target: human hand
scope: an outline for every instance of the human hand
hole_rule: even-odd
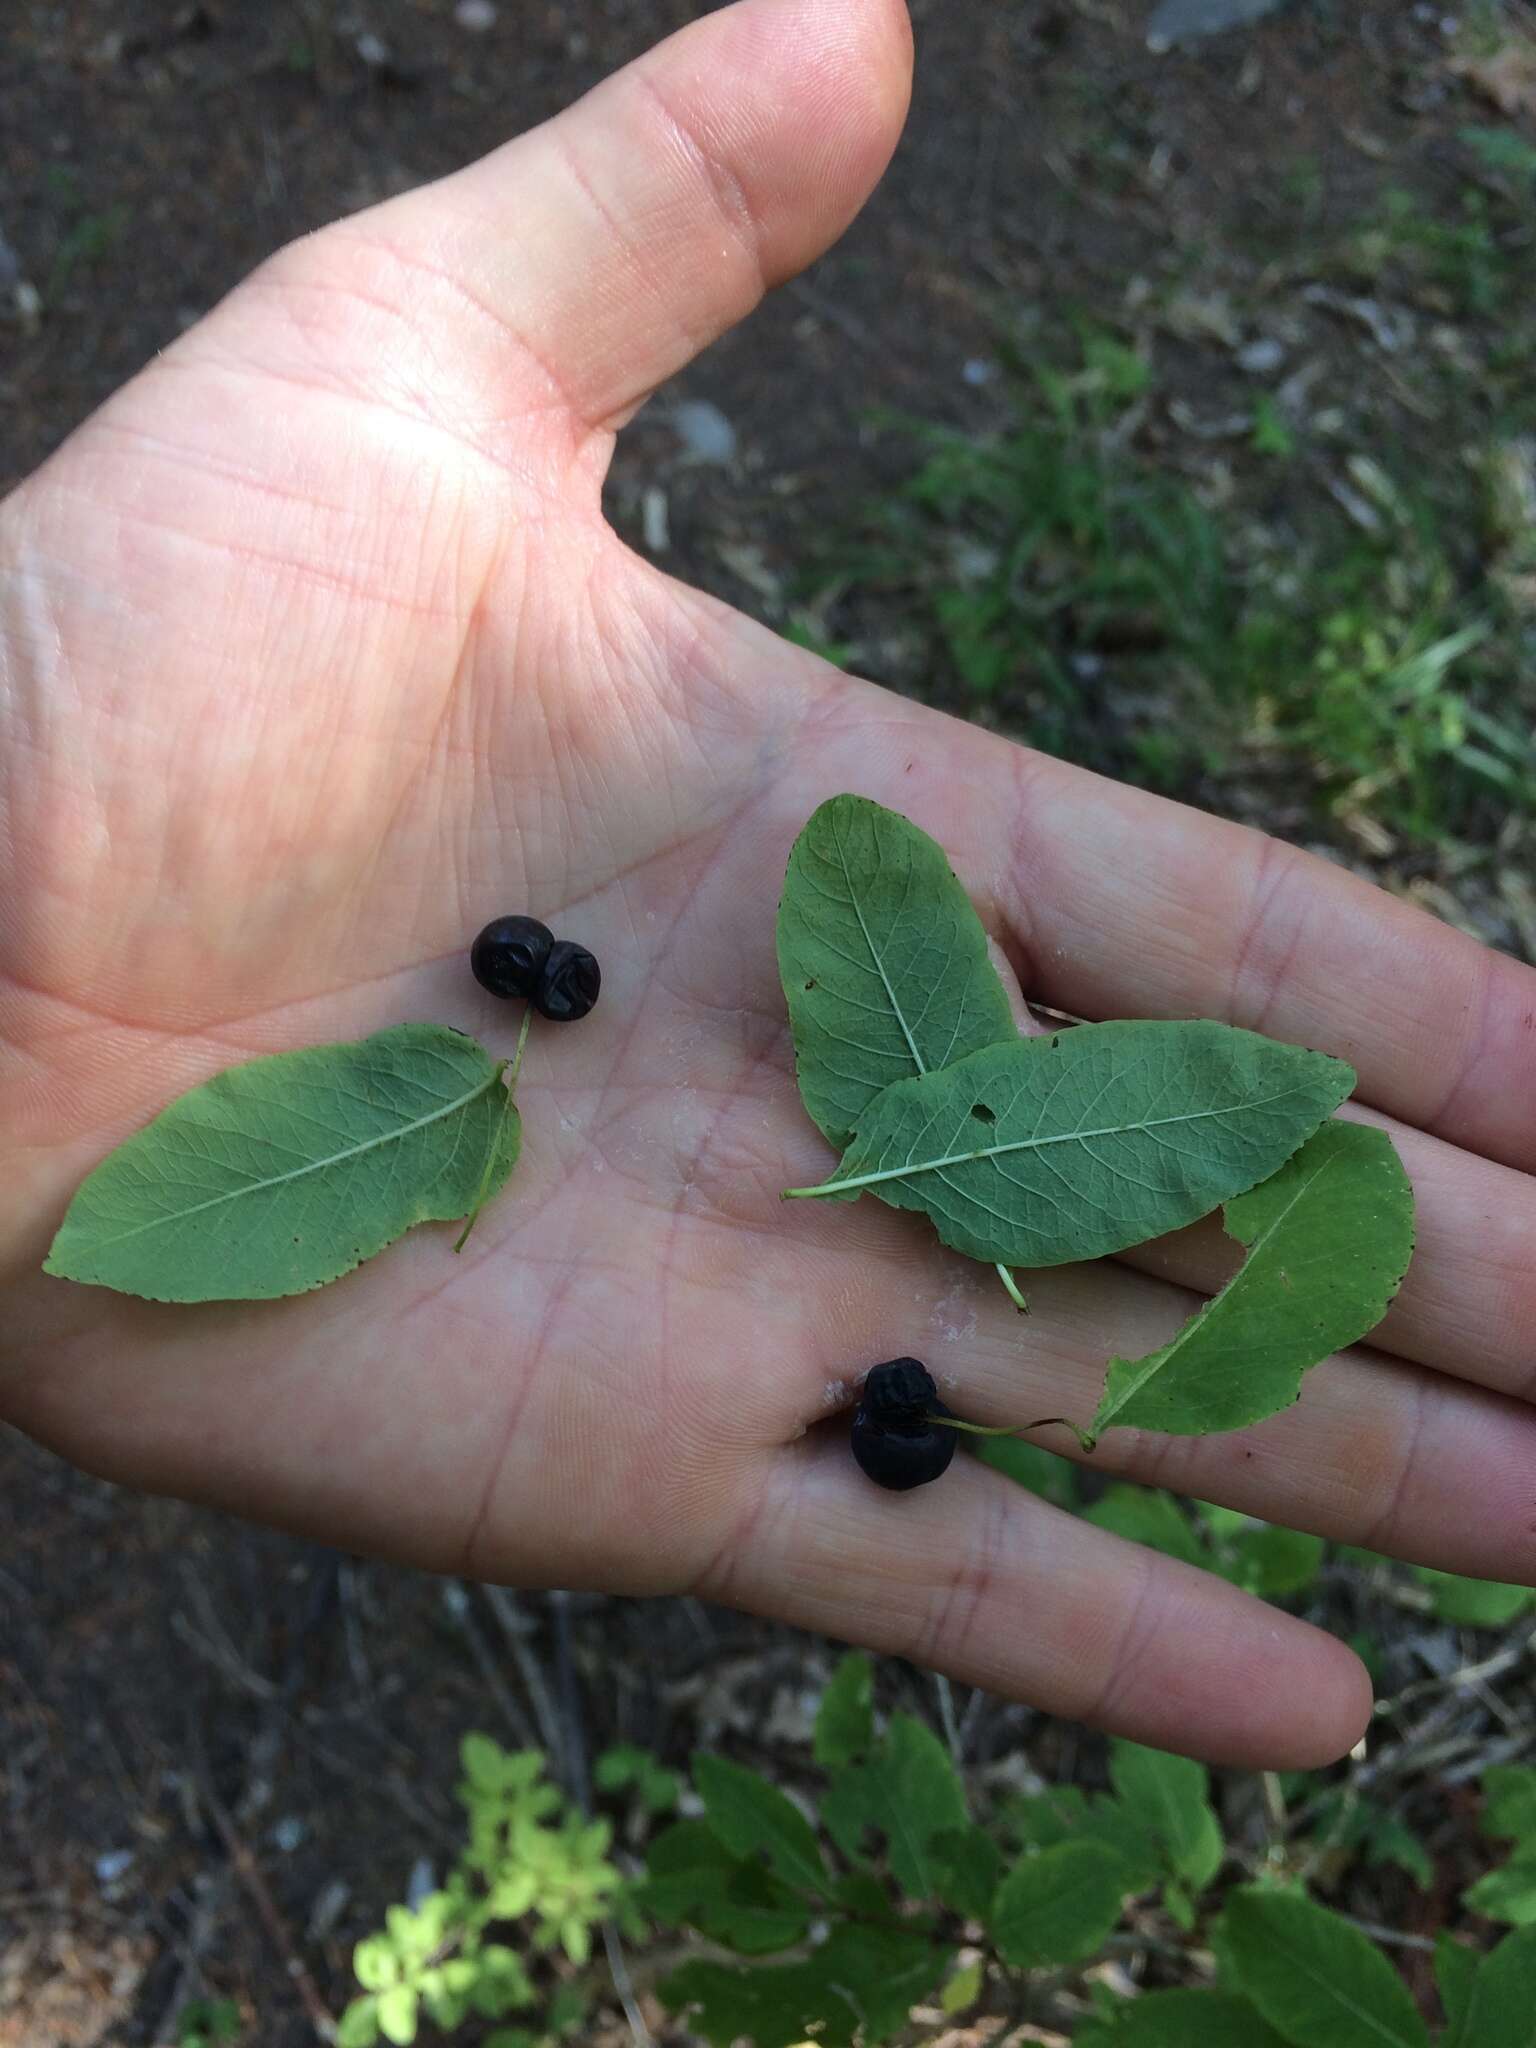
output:
[[[1310,1765],[1352,1744],[1369,1710],[1365,1673],[1344,1646],[1200,1573],[1071,1519],[966,1458],[935,1488],[896,1498],[867,1485],[826,1417],[869,1363],[916,1352],[976,1422],[1089,1412],[1107,1356],[1160,1343],[1227,1270],[1217,1233],[1194,1231],[1131,1260],[1034,1275],[1030,1322],[909,1215],[777,1201],[832,1163],[798,1104],[773,953],[773,912],[790,840],[820,799],[853,788],[905,811],[944,844],[1029,994],[1083,1016],[1217,1016],[1347,1057],[1414,1177],[1422,1220],[1417,1263],[1375,1345],[1315,1369],[1297,1406],[1255,1429],[1201,1440],[1108,1435],[1096,1467],[1479,1576],[1530,1579],[1536,1564],[1534,975],[1321,863],[1245,831],[1092,777],[849,679],[637,560],[602,522],[599,492],[616,425],[662,380],[840,232],[882,169],[905,112],[910,46],[899,0],[750,0],[700,21],[555,122],[461,173],[288,248],[101,410],[0,512],[0,1283],[0,1412],[91,1469],[430,1567],[507,1581],[703,1594],[856,1640],[1157,1744],[1236,1762]],[[467,941],[489,916],[527,909],[598,952],[604,999],[583,1024],[534,1031],[520,1085],[525,1155],[458,1260],[445,1230],[422,1230],[323,1293],[276,1303],[170,1308],[45,1279],[38,1267],[71,1192],[102,1154],[196,1081],[251,1055],[433,1018],[510,1051],[508,1015],[469,981]]]

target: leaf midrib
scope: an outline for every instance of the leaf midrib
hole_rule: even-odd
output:
[[[1269,1103],[1282,1101],[1296,1092],[1294,1085],[1270,1095],[1184,1113],[1086,1130],[1077,1130],[1016,1140],[902,1165],[820,1184],[812,1192],[825,1194],[943,1170],[947,1167],[966,1164],[1060,1144],[1084,1143],[1102,1136],[1121,1136],[1262,1109]]]
[[[243,1199],[355,1159],[386,1144],[402,1141],[410,1135],[456,1113],[484,1094],[501,1079],[504,1061],[489,1077],[458,1098],[409,1123],[304,1165],[210,1198],[191,1207],[162,1214],[112,1236],[97,1236],[91,1245],[92,1254],[126,1243],[135,1237],[170,1224],[182,1224],[196,1216],[234,1200]]]
[[[880,978],[893,1014],[907,1043],[908,1050],[918,1074],[922,1075],[928,1072],[886,970],[883,957],[876,945],[865,918],[858,890],[857,880],[850,868],[840,830],[837,834],[838,857],[848,887],[849,899],[866,945]]]
[[[1367,2008],[1356,2003],[1336,1982],[1320,1972],[1315,1965],[1309,1965],[1306,1954],[1285,1941],[1284,1936],[1272,1928],[1268,1936],[1288,1959],[1294,1969],[1339,2006],[1369,2027],[1391,2048],[1416,2048],[1415,2038],[1382,2021]]]
[[[1207,1327],[1211,1316],[1218,1311],[1227,1291],[1224,1287],[1207,1305],[1208,1314],[1192,1316],[1171,1343],[1150,1357],[1143,1372],[1132,1382],[1126,1385],[1113,1407],[1095,1417],[1096,1427],[1101,1430],[1109,1426],[1113,1419],[1145,1385],[1175,1359],[1185,1346]],[[1247,1274],[1296,1207],[1336,1163],[1336,1154],[1321,1162],[1267,1227],[1249,1244],[1239,1274]]]

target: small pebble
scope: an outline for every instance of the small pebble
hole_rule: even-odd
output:
[[[708,465],[726,466],[734,459],[737,449],[737,434],[732,424],[719,407],[708,401],[688,399],[677,402],[671,409],[669,419],[691,461]]]
[[[1284,359],[1284,350],[1282,345],[1272,337],[1262,337],[1246,345],[1238,351],[1237,362],[1242,369],[1253,374],[1267,374],[1277,369]]]
[[[115,1884],[128,1870],[134,1862],[135,1852],[131,1847],[103,1853],[95,1859],[94,1872],[99,1884],[105,1887]]]
[[[484,33],[495,27],[498,17],[498,9],[492,0],[458,0],[453,17],[457,26],[471,33]]]

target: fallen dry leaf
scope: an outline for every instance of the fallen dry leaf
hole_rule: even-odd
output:
[[[1536,116],[1536,39],[1525,35],[1512,35],[1493,52],[1464,55],[1452,59],[1450,68],[1480,92],[1507,116]]]

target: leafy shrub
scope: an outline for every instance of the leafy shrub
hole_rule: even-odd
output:
[[[460,1749],[464,1775],[456,1793],[468,1816],[468,1839],[460,1862],[442,1889],[431,1893],[414,1908],[392,1906],[382,1930],[357,1945],[353,1967],[363,1994],[348,2006],[338,2029],[338,2048],[371,2048],[380,2038],[399,2045],[414,2041],[422,2017],[450,2032],[472,2014],[494,2021],[546,2002],[544,2034],[559,2033],[581,2013],[540,1999],[522,1951],[486,1937],[495,1923],[517,1930],[533,1955],[560,1949],[574,1965],[588,1962],[593,1929],[615,1914],[634,1927],[621,1875],[607,1857],[612,1832],[606,1820],[585,1821],[544,1778],[545,1758],[537,1751],[507,1752],[486,1735],[468,1734]],[[540,2036],[515,2027],[490,2035],[485,2048],[526,2048]]]
[[[686,1808],[647,1841],[642,1871],[625,1880],[607,1859],[608,1827],[571,1814],[534,1752],[508,1753],[482,1735],[464,1742],[468,1849],[448,1884],[356,1949],[362,1993],[341,2021],[341,2047],[412,2041],[423,2018],[450,2032],[471,2017],[537,2014],[538,2026],[495,2027],[484,2048],[533,2048],[581,2021],[592,1929],[611,1914],[635,1940],[651,1925],[694,1933],[724,1955],[690,1957],[660,1979],[661,2002],[714,2047],[788,2048],[809,2038],[829,2048],[871,2047],[980,2007],[1026,2011],[1032,1991],[1074,1985],[1082,2048],[1427,2048],[1432,2036],[1402,1975],[1363,1929],[1306,1893],[1301,1878],[1331,1845],[1399,1864],[1420,1883],[1433,1875],[1422,1847],[1399,1822],[1346,1789],[1326,1788],[1310,1809],[1314,1832],[1260,1868],[1226,1839],[1201,1764],[1122,1740],[1110,1744],[1107,1788],[1049,1787],[977,1811],[945,1745],[925,1723],[902,1711],[878,1721],[870,1660],[846,1655],[822,1697],[814,1732],[815,1796],[795,1796],[727,1757],[696,1755],[688,1792],[646,1752],[627,1745],[598,1761],[597,1782],[657,1814]],[[1514,1927],[1487,1955],[1444,1933],[1435,1950],[1436,1979],[1447,2018],[1440,2048],[1513,2048],[1528,2041],[1536,1996],[1536,1768],[1507,1766],[1486,1774],[1485,1832],[1514,1844],[1510,1858],[1467,1890],[1468,1908]],[[1149,1920],[1167,1930],[1152,1946],[1188,1979],[1128,1995],[1084,1974],[1125,1933],[1142,1947]],[[1246,1533],[1196,1515],[1187,1524],[1219,1544]],[[485,1938],[498,1920],[518,1934],[521,1950]],[[1301,1773],[1289,1786],[1298,1797],[1320,1781]],[[539,1959],[564,1953],[562,1981]],[[1253,1570],[1228,1548],[1228,1570]]]

